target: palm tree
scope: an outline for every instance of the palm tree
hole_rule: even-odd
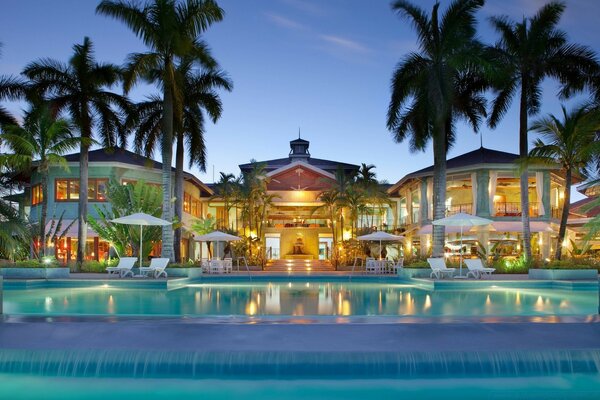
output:
[[[228,216],[231,209],[235,205],[236,187],[237,182],[234,175],[221,172],[219,180],[215,185],[216,193],[215,197],[220,198],[224,203],[224,207],[226,215]],[[227,229],[232,229],[232,227],[228,225]]]
[[[511,102],[520,88],[519,99],[519,155],[525,161],[528,155],[528,117],[540,112],[542,91],[541,84],[546,77],[556,78],[562,86],[560,93],[561,97],[566,97],[575,89],[581,88],[581,84],[598,69],[593,51],[586,47],[568,42],[565,33],[556,27],[565,9],[565,4],[560,2],[552,2],[542,7],[532,18],[525,18],[521,21],[511,21],[507,16],[491,17],[491,23],[501,36],[494,48],[495,58],[494,62],[500,73],[495,85],[497,93],[488,123],[492,128],[496,127],[509,108]],[[520,177],[521,209],[523,228],[523,241],[524,255],[527,260],[531,258],[528,177],[526,164]]]
[[[174,135],[174,121],[182,112],[182,89],[177,82],[176,65],[177,58],[185,56],[209,68],[216,67],[216,62],[211,56],[207,45],[198,38],[211,24],[222,20],[224,12],[213,0],[187,0],[181,3],[174,0],[154,0],[144,5],[122,0],[102,0],[96,9],[97,13],[112,17],[125,23],[144,43],[150,52],[129,54],[128,64],[124,78],[124,88],[127,93],[140,78],[152,83],[158,83],[162,89],[163,113],[162,125],[163,131],[161,138],[163,202],[162,218],[169,221],[173,219],[171,206],[172,186],[171,182],[172,150]],[[162,256],[173,260],[173,227],[163,227],[162,236]]]
[[[39,256],[43,257],[46,252],[46,225],[48,194],[48,175],[50,165],[56,165],[67,169],[66,159],[62,155],[78,147],[83,139],[73,135],[71,124],[67,120],[54,118],[46,104],[39,108],[33,108],[26,114],[23,126],[11,125],[4,127],[4,133],[0,134],[0,139],[12,152],[8,154],[3,154],[0,160],[3,166],[9,166],[17,170],[28,169],[35,163],[37,171],[40,176],[42,192],[39,234],[40,247],[38,251]]]
[[[116,111],[115,107],[123,111],[129,110],[129,102],[122,96],[106,90],[120,80],[120,68],[111,64],[97,62],[94,57],[93,45],[89,38],[85,37],[82,44],[73,45],[74,53],[67,64],[50,59],[42,59],[28,65],[22,73],[32,81],[32,88],[39,93],[43,93],[50,101],[52,110],[58,114],[64,111],[68,113],[80,132],[80,137],[85,140],[80,141],[78,232],[77,265],[81,265],[84,259],[87,235],[88,171],[89,149],[94,128],[99,136],[102,147],[124,146],[126,139],[122,126],[120,113]]]
[[[485,99],[481,93],[488,87],[481,70],[485,60],[483,46],[475,39],[476,27],[475,12],[484,5],[484,0],[454,0],[443,15],[439,17],[439,3],[434,4],[430,17],[422,9],[403,0],[392,3],[392,8],[402,16],[410,19],[418,35],[419,52],[413,52],[404,57],[394,72],[391,84],[391,98],[387,115],[387,126],[398,143],[409,138],[411,151],[424,151],[429,141],[433,141],[434,169],[434,220],[445,217],[446,177],[446,153],[455,140],[455,122],[458,117],[468,121],[476,132],[481,119],[485,114]],[[443,256],[445,227],[435,225],[433,231],[433,257]]]
[[[7,258],[12,258],[17,250],[30,240],[30,236],[27,222],[10,203],[0,198],[0,220],[2,223],[2,229],[0,229],[0,254]]]
[[[184,143],[187,143],[187,152],[190,168],[195,165],[202,171],[206,171],[206,150],[204,138],[204,113],[208,115],[214,124],[219,119],[222,113],[222,106],[220,98],[215,89],[220,88],[231,91],[232,83],[224,72],[218,70],[201,73],[193,71],[193,64],[188,58],[184,58],[176,68],[176,78],[179,86],[182,90],[182,113],[174,118],[174,131],[176,139],[175,184],[175,215],[179,221],[183,221],[183,187]],[[162,134],[163,102],[158,96],[154,96],[146,101],[136,105],[136,111],[127,125],[135,125],[135,137],[134,141],[136,151],[144,151],[150,157],[160,140]],[[176,260],[180,260],[181,228],[175,229],[174,247]]]
[[[25,95],[26,88],[26,84],[17,78],[8,76],[0,76],[0,99],[11,100],[17,100],[21,98]],[[5,107],[0,106],[0,127],[7,125],[16,125],[18,122]]]
[[[529,154],[530,160],[540,160],[547,163],[560,163],[565,172],[565,189],[564,204],[562,212],[555,256],[557,260],[561,260],[562,246],[566,232],[567,219],[569,214],[572,179],[574,173],[586,177],[586,169],[600,152],[600,142],[596,140],[596,135],[600,127],[600,109],[591,109],[585,105],[576,108],[569,112],[562,106],[563,117],[562,121],[553,115],[536,120],[529,129],[540,134],[544,140],[538,138]]]
[[[330,222],[330,226],[332,233],[332,259],[337,266],[337,227],[336,229],[337,222],[341,214],[340,199],[340,195],[337,189],[333,188],[319,193],[317,199],[324,204],[317,207],[313,210],[313,214],[320,210],[324,210]]]

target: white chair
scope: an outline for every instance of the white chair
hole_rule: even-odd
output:
[[[397,274],[398,272],[398,271],[402,270],[403,266],[404,258],[403,259],[402,257],[398,259],[397,263],[392,264],[390,267],[390,269],[393,274]]]
[[[118,265],[114,267],[107,267],[106,270],[108,273],[108,275],[114,275],[118,274],[122,278],[128,275],[134,276],[132,269],[134,265],[138,259],[135,257],[121,257],[119,261]]]
[[[454,271],[455,273],[455,268],[447,268],[445,262],[444,258],[428,258],[427,260],[433,272],[430,274],[430,278],[441,279],[445,276],[453,277]]]
[[[210,269],[210,264],[208,259],[202,259],[201,262],[201,268],[203,273],[209,273]]]
[[[365,266],[365,272],[369,274],[381,274],[382,272],[382,268],[383,264],[381,261],[373,259],[368,259]]]
[[[224,273],[232,273],[233,267],[233,265],[232,258],[224,258],[223,261],[223,267]]]
[[[140,274],[143,275],[150,276],[151,273],[154,278],[159,278],[162,274],[167,279],[167,274],[166,270],[165,270],[169,262],[169,258],[152,258],[149,267],[140,267]]]
[[[495,270],[495,268],[486,268],[483,264],[482,260],[478,258],[474,259],[465,259],[464,262],[468,269],[467,277],[472,276],[476,279],[481,279],[486,275],[490,276]]]
[[[224,270],[223,266],[223,262],[219,260],[211,260],[209,266],[209,273],[212,274],[222,274]]]

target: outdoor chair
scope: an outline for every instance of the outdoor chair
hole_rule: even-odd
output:
[[[232,273],[233,267],[233,265],[232,258],[224,258],[223,261],[223,265],[224,273]]]
[[[114,275],[118,274],[122,278],[130,274],[133,278],[133,273],[132,269],[134,265],[138,259],[135,257],[123,257],[120,258],[117,266],[113,267],[107,267],[106,270],[108,273],[108,275]]]
[[[212,274],[222,274],[224,270],[223,266],[223,262],[219,260],[211,260],[209,266],[209,273]]]
[[[428,258],[427,260],[432,270],[431,275],[430,273],[430,278],[441,279],[445,276],[453,277],[453,275],[456,269],[454,268],[447,268],[444,258]]]
[[[167,274],[166,270],[165,270],[169,262],[169,258],[152,258],[149,267],[140,267],[140,275],[150,276],[151,273],[154,278],[159,278],[162,274],[167,279]]]
[[[472,276],[476,279],[481,279],[486,275],[490,276],[495,270],[495,268],[488,268],[484,267],[482,260],[478,258],[474,259],[465,259],[464,262],[468,269],[467,277]]]
[[[397,262],[392,264],[390,267],[390,269],[391,273],[396,274],[401,270],[402,270],[403,266],[404,258],[400,257]]]

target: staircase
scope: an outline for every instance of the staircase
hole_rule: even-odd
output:
[[[266,262],[265,271],[270,272],[329,272],[336,271],[329,260],[271,260]]]

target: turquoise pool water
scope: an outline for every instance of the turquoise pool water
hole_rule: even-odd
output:
[[[407,284],[387,283],[296,281],[286,282],[228,282],[192,284],[174,290],[112,287],[106,285],[78,288],[46,288],[5,290],[4,295],[4,312],[9,315],[22,316],[132,316],[156,317],[167,316],[210,317],[233,316],[258,318],[283,317],[490,317],[582,316],[595,314],[598,309],[598,291],[581,291],[540,288],[509,288],[489,286],[484,288],[453,290],[429,290]]]
[[[102,400],[107,399],[158,399],[260,399],[264,400],[279,399],[342,399],[346,400],[359,399],[363,400],[372,399],[478,399],[598,399],[600,395],[600,377],[593,375],[582,375],[543,377],[481,379],[375,380],[202,380],[198,381],[184,380],[82,379],[0,375],[0,398],[13,399],[31,399],[64,400],[77,399]]]

